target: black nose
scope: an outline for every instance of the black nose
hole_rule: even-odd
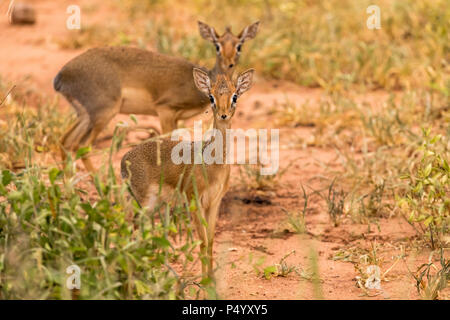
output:
[[[232,68],[234,65],[235,64],[231,64],[230,63],[229,68]]]
[[[227,115],[225,115],[225,114],[221,116],[223,118],[221,119],[226,119]]]

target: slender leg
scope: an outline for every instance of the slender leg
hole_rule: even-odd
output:
[[[93,99],[94,104],[86,106],[82,104],[75,98],[69,94],[63,94],[71,104],[74,109],[77,113],[78,118],[72,126],[65,133],[61,141],[62,148],[61,152],[63,160],[65,159],[66,151],[76,151],[81,147],[85,147],[93,144],[98,135],[106,126],[113,117],[120,111],[120,107],[122,103],[122,99],[118,97],[114,99]],[[96,171],[90,160],[87,157],[82,159],[84,165],[87,170],[91,172]]]
[[[78,126],[80,122],[80,118],[77,118],[74,122],[65,132],[60,142],[60,148],[61,158],[64,162],[66,159],[66,153],[65,146],[67,146],[67,142],[66,142],[68,138],[72,133],[74,129]]]
[[[65,152],[70,151],[74,151],[78,149],[80,144],[82,137],[87,135],[91,129],[91,125],[89,117],[86,113],[80,115],[75,123],[66,133],[61,141],[61,145],[63,160],[65,159]]]
[[[82,157],[82,159],[81,159],[86,170],[90,173],[94,173],[96,170],[92,163],[90,159],[86,157]]]
[[[76,150],[81,147],[85,147],[94,144],[96,138],[118,112],[120,108],[121,100],[115,102],[105,103],[106,105],[113,106],[112,108],[96,108],[95,111],[90,114],[87,113],[84,108],[79,113],[79,118],[83,117],[85,123],[86,123],[84,132],[74,132],[73,135],[77,134],[77,143],[72,145],[72,150]],[[82,158],[82,161],[87,171],[92,173],[96,171],[89,158],[87,156]]]
[[[208,243],[207,247],[208,267],[208,274],[211,279],[214,279],[213,258],[213,247],[217,218],[222,197],[220,196],[213,201],[208,209],[207,216],[207,239]]]
[[[204,224],[202,223],[202,219],[204,219],[204,210],[202,209],[192,214],[195,226],[199,239],[201,240],[200,249],[202,268],[202,277],[205,277],[207,274],[207,264],[203,262],[207,255],[207,231],[205,228]]]
[[[66,131],[63,136],[61,140],[61,154],[63,162],[66,158],[66,153],[75,150],[78,146],[82,137],[86,134],[89,129],[89,125],[90,121],[89,116],[86,110],[81,103],[79,103],[77,99],[73,98],[69,95],[65,95],[66,99],[70,103],[77,114],[77,118],[71,126]]]
[[[177,128],[177,123],[176,112],[168,108],[161,108],[158,113],[159,119],[160,119],[161,127],[162,134],[166,134],[171,132]]]

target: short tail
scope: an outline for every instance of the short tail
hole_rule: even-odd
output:
[[[62,86],[62,80],[61,82],[62,78],[61,73],[60,71],[56,76],[53,81],[53,86],[55,91],[59,92]]]
[[[129,178],[129,174],[127,162],[126,157],[127,154],[122,158],[121,163],[121,176],[123,180],[125,180]]]
[[[140,208],[142,208],[141,204],[139,202],[134,194],[130,184],[131,182],[129,178],[130,178],[129,170],[129,166],[125,156],[124,157],[121,162],[121,172],[122,180],[126,183],[127,189],[130,194],[136,201]]]

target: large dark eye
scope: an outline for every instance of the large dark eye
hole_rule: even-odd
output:
[[[241,44],[237,45],[236,49],[238,53],[239,52],[241,51]]]
[[[220,48],[219,44],[215,44],[216,50],[218,54],[220,52]]]
[[[233,105],[234,104],[237,102],[237,96],[235,93],[232,98]]]
[[[213,96],[211,95],[209,95],[209,99],[212,105],[213,104],[214,106],[215,101]]]

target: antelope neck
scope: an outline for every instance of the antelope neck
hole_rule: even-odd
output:
[[[215,143],[215,141],[216,135],[219,131],[222,136],[222,146],[223,158],[224,163],[226,163],[227,155],[227,135],[226,130],[231,128],[231,120],[226,122],[224,122],[220,121],[215,118],[215,115],[213,115],[214,119],[214,122],[213,129],[217,130],[211,138],[203,144],[203,150],[209,145]]]
[[[221,66],[220,65],[219,61],[216,58],[216,62],[214,66],[211,70],[208,70],[208,74],[211,80],[212,78],[213,82],[216,80],[216,76],[219,74],[227,74],[227,72],[223,70]],[[232,78],[234,69],[229,76],[230,76],[230,80]]]

